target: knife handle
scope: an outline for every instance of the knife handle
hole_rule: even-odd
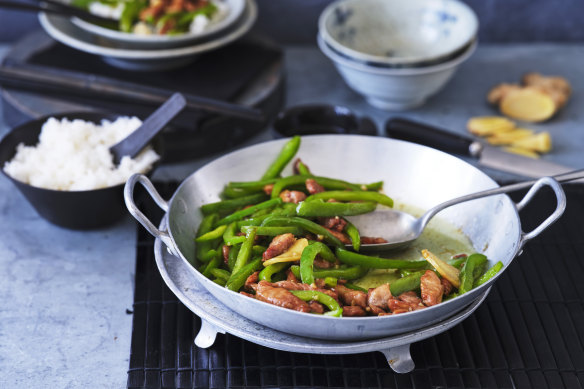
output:
[[[421,123],[402,118],[391,118],[385,124],[385,134],[391,138],[403,140],[420,144],[439,149],[446,152],[451,153],[469,156],[476,156],[476,153],[471,146],[476,143],[471,138],[456,134],[449,131]]]

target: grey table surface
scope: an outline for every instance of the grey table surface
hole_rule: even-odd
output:
[[[112,227],[88,232],[72,231],[56,227],[44,221],[6,179],[0,179],[0,215],[4,226],[0,241],[0,388],[123,388],[126,384],[131,335],[132,316],[125,311],[132,308],[134,283],[136,224],[129,216]],[[496,114],[485,102],[485,94],[491,86],[500,82],[517,80],[524,72],[536,70],[545,74],[556,74],[566,76],[573,85],[574,93],[570,103],[549,123],[529,126],[537,130],[548,130],[553,136],[554,150],[543,158],[577,168],[584,168],[584,111],[582,107],[584,84],[584,44],[482,45],[469,61],[464,64],[442,92],[430,99],[425,106],[399,115],[425,121],[461,133],[465,132],[465,124],[469,117]],[[360,115],[370,115],[380,127],[386,119],[397,114],[380,111],[368,106],[361,97],[346,86],[332,65],[314,46],[286,47],[287,106],[308,103],[327,103],[348,106]],[[213,159],[215,155],[203,159],[160,167],[153,178],[159,180],[182,180],[199,167]],[[267,129],[239,147],[271,139],[270,133]],[[499,180],[519,178],[487,170],[488,174]],[[0,116],[0,136],[10,130]],[[0,46],[0,56],[6,52],[8,45]]]

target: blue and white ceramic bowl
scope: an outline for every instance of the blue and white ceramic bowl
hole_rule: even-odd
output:
[[[454,0],[341,0],[330,4],[322,13],[319,19],[319,34],[326,44],[341,54],[354,60],[392,66],[416,66],[420,63],[435,63],[444,60],[471,43],[475,39],[478,29],[478,20],[472,9],[460,1]]]
[[[475,40],[458,56],[429,66],[396,68],[375,66],[352,60],[338,53],[332,48],[319,36],[318,43],[321,50],[334,64],[340,74],[349,87],[365,97],[369,104],[380,109],[391,111],[402,111],[418,107],[424,104],[427,99],[441,90],[455,73],[459,65],[468,59],[476,49],[477,44]]]

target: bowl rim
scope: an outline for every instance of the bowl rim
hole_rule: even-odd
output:
[[[377,66],[373,66],[344,57],[334,51],[322,37],[318,34],[317,39],[317,43],[322,52],[331,60],[336,64],[339,64],[352,69],[366,73],[379,75],[408,76],[421,75],[440,72],[456,66],[468,59],[474,52],[478,45],[478,40],[474,40],[468,48],[458,56],[446,61],[434,65],[410,68],[386,68]]]
[[[79,119],[95,123],[99,120],[107,119],[112,120],[121,117],[131,117],[133,116],[107,111],[71,111],[45,115],[34,119],[28,120],[18,125],[11,128],[0,140],[0,147],[3,147],[5,142],[16,135],[14,133],[22,128],[38,124],[37,128],[39,135],[43,125],[48,119],[53,118],[60,120],[67,117],[70,120]],[[61,190],[36,186],[13,177],[4,170],[4,164],[12,159],[4,161],[0,168],[1,173],[15,184],[24,186],[39,191],[47,191],[51,193],[83,193],[107,191],[125,186],[125,181],[115,185],[93,189],[75,190]],[[159,137],[151,143],[160,158],[151,165],[149,170],[141,174],[151,175],[160,164],[164,157],[164,145]],[[17,149],[13,149],[11,159],[15,154]]]
[[[71,22],[81,29],[98,36],[125,43],[148,44],[158,44],[171,43],[176,44],[183,43],[187,43],[208,37],[213,34],[219,33],[232,26],[239,21],[247,7],[247,0],[217,0],[223,3],[229,4],[233,3],[237,5],[234,12],[229,12],[225,18],[219,21],[210,28],[198,33],[192,33],[188,32],[180,35],[143,35],[113,30],[84,20],[77,17],[72,17]]]
[[[363,0],[340,0],[331,3],[323,10],[318,19],[318,31],[326,43],[339,52],[349,57],[354,57],[355,59],[389,65],[410,65],[419,62],[423,62],[437,60],[446,57],[467,45],[474,39],[476,39],[478,31],[479,23],[478,19],[473,9],[463,2],[458,0],[443,0],[443,2],[453,4],[466,12],[470,17],[473,27],[467,39],[464,40],[462,44],[452,50],[429,57],[384,57],[365,53],[351,48],[339,42],[333,38],[326,27],[326,23],[330,16],[338,7],[348,3],[355,3]],[[374,2],[379,0],[364,0],[367,1]]]

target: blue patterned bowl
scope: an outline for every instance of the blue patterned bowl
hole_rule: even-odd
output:
[[[391,66],[420,66],[420,64],[437,63],[450,57],[470,44],[476,37],[478,29],[478,20],[474,12],[465,3],[455,0],[342,0],[330,4],[322,13],[319,19],[319,35],[328,45],[339,53],[353,60]]]

